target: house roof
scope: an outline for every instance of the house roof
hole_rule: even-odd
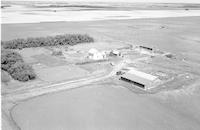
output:
[[[91,49],[87,52],[93,54],[98,53],[98,50],[94,48]]]
[[[112,53],[115,54],[119,54],[119,51],[115,50],[112,50]]]

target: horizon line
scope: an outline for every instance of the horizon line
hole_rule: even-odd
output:
[[[181,2],[177,1],[171,2],[172,1],[167,2],[167,1],[164,2],[152,0],[150,1],[139,0],[141,1],[135,0],[137,1],[133,0],[135,1],[128,0],[130,1],[118,0],[120,1],[108,0],[109,1],[103,0],[104,1],[100,0],[1,0],[1,2],[84,2],[97,3],[95,2],[102,3],[155,3],[170,4],[200,4],[200,1],[191,2],[191,0],[187,1],[189,2],[183,1],[179,1]]]

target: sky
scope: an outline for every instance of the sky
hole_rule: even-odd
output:
[[[5,1],[67,1],[65,2],[69,1],[67,2],[72,1],[88,2],[97,2],[95,1],[102,2],[149,2],[164,3],[200,3],[200,0],[2,0]]]

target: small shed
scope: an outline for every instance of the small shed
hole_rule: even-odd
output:
[[[120,52],[116,50],[112,50],[110,53],[110,56],[120,56],[122,54]]]

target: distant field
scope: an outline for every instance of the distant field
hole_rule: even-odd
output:
[[[168,9],[172,9],[176,10],[181,9],[200,9],[200,4],[196,3],[146,3],[140,3],[126,2],[128,3],[122,2],[113,2],[115,3],[109,2],[102,2],[104,1],[97,3],[96,1],[95,3],[89,2],[82,2],[84,3],[69,1],[71,2],[66,1],[68,2],[62,1],[63,2],[55,1],[47,1],[49,2],[43,1],[36,1],[38,2],[30,1],[29,2],[23,1],[2,1],[2,8],[10,7],[10,5],[23,5],[28,6],[34,8],[47,8],[45,9],[54,8],[69,8],[74,9],[79,8],[90,9],[99,10],[97,9],[118,10],[138,10],[142,9],[142,10],[146,9],[148,10],[153,9],[151,10],[161,9],[165,10]]]
[[[2,24],[2,40],[8,40],[17,38],[36,37],[41,36],[54,35],[68,33],[83,33],[87,32],[91,36],[98,42],[111,42],[113,47],[113,45],[117,45],[122,44],[137,44],[149,46],[158,48],[162,50],[180,54],[186,57],[195,61],[199,61],[198,56],[200,48],[199,41],[200,27],[199,25],[200,17],[183,17],[181,18],[171,18],[151,19],[129,20],[109,20],[105,21],[71,22],[58,22],[46,23],[24,24]]]
[[[38,23],[42,22],[71,21],[88,21],[107,20],[118,19],[116,20],[123,19],[129,19],[152,18],[173,17],[196,16],[200,16],[200,4],[186,3],[137,3],[113,2],[115,3],[107,2],[97,2],[99,3],[93,2],[71,2],[73,1],[67,2],[52,2],[54,1],[48,3],[43,1],[44,2],[26,2],[22,1],[12,2],[8,2],[4,1],[2,8],[2,23],[6,24],[6,23],[10,24],[15,23]],[[11,7],[6,7],[9,5]]]

